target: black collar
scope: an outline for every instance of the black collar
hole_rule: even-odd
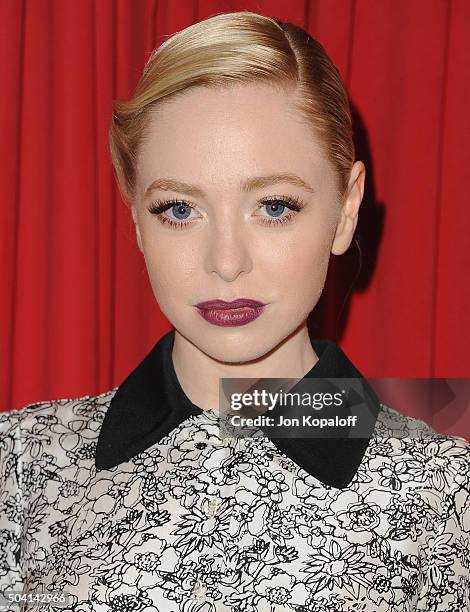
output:
[[[170,331],[159,340],[143,360],[127,377],[117,389],[103,420],[96,448],[95,463],[97,470],[109,469],[132,458],[158,442],[191,415],[201,415],[203,410],[191,403],[180,385],[173,366],[172,351],[175,331]],[[280,450],[305,470],[326,485],[341,488],[346,487],[354,477],[369,443],[369,437],[342,438],[270,439]],[[312,345],[319,360],[303,378],[359,378],[366,389],[366,400],[372,419],[372,432],[380,407],[380,402],[374,391],[338,345],[328,340],[313,340]]]

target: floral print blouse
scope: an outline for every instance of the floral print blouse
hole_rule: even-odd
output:
[[[438,434],[427,424],[381,403],[373,434],[360,451],[343,454],[342,441],[333,441],[325,465],[337,455],[355,466],[348,482],[324,483],[319,476],[328,472],[293,459],[286,445],[281,451],[269,437],[225,438],[220,435],[219,414],[192,406],[177,383],[171,360],[172,332],[164,337],[121,386],[95,396],[39,402],[15,411],[0,413],[0,594],[0,610],[99,612],[355,612],[470,612],[470,443],[463,438]],[[315,349],[321,353],[316,372],[351,372],[352,365],[336,344],[316,342]],[[168,399],[161,418],[152,422],[145,411],[157,397]],[[62,602],[49,605],[37,594],[62,593]],[[20,600],[8,603],[8,593],[18,594]]]

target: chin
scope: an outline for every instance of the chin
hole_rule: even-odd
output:
[[[227,327],[212,325],[201,319],[200,325],[195,330],[195,325],[175,327],[179,333],[200,350],[213,359],[221,362],[234,364],[247,362],[262,358],[280,342],[282,338],[277,339],[273,333],[267,333],[266,326],[260,326],[255,330],[255,322],[243,326]]]
[[[233,365],[251,362],[263,358],[273,347],[272,342],[267,342],[266,339],[257,341],[254,337],[249,344],[231,343],[227,340],[226,342],[222,341],[212,343],[207,341],[199,345],[199,348],[212,358],[220,362]]]

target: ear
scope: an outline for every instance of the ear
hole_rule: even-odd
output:
[[[135,225],[136,233],[136,237],[138,246],[141,252],[143,253],[142,241],[141,237],[140,230],[138,223],[138,219],[137,210],[135,205],[132,205],[131,210],[132,217]]]
[[[366,170],[364,164],[360,161],[356,161],[352,167],[344,201],[342,205],[341,213],[332,246],[331,252],[336,255],[341,255],[348,249],[353,237],[355,229],[357,225],[359,208],[363,197]]]

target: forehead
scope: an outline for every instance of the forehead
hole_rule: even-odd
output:
[[[219,88],[195,88],[166,101],[152,111],[144,140],[140,149],[137,167],[137,181],[153,180],[155,174],[164,176],[171,175],[181,178],[223,183],[238,182],[242,176],[280,171],[297,173],[313,180],[327,177],[332,173],[328,163],[322,156],[319,142],[312,128],[294,107],[294,94],[266,84],[238,84]]]

